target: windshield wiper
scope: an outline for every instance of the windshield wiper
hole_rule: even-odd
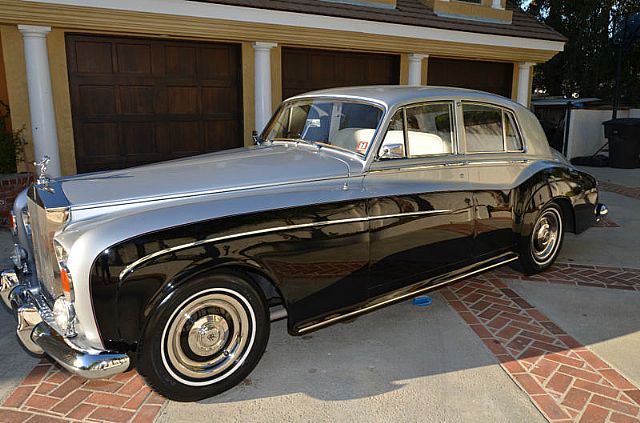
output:
[[[314,146],[319,149],[320,145],[315,141],[307,140],[300,138],[274,138],[269,141],[283,141],[288,142],[303,143],[309,145]]]

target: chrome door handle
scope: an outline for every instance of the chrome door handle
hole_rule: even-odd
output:
[[[467,165],[470,163],[467,161],[463,161],[459,162],[453,162],[445,163],[445,166],[449,167],[458,166],[462,166]]]

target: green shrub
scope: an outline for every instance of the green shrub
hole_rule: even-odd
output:
[[[9,119],[10,113],[8,105],[0,101],[0,174],[11,174],[17,172],[17,164],[24,161],[24,147],[26,143],[23,134],[24,128],[17,131],[10,130],[9,125]]]

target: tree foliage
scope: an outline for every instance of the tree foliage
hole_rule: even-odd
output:
[[[542,22],[550,26],[568,38],[564,52],[560,53],[546,63],[537,66],[534,81],[534,89],[552,96],[575,97],[596,97],[604,99],[611,99],[613,95],[618,49],[613,40],[613,22],[616,17],[620,20],[623,12],[640,11],[638,0],[515,0],[516,4],[534,15]],[[625,104],[640,104],[640,40],[625,51],[621,75],[621,99]]]
[[[18,131],[12,131],[9,126],[9,109],[7,105],[0,101],[0,175],[5,174],[16,173],[17,164],[24,161],[24,147],[26,142],[23,136],[24,128]]]

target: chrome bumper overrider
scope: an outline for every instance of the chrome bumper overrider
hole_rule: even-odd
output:
[[[129,368],[130,360],[128,354],[106,351],[84,351],[73,344],[71,340],[64,338],[51,328],[49,324],[52,320],[51,311],[43,301],[38,301],[38,294],[34,294],[26,285],[22,283],[16,273],[12,271],[3,271],[1,275],[0,294],[5,304],[15,312],[17,317],[17,335],[24,347],[35,354],[46,353],[54,359],[63,367],[69,371],[86,378],[106,378],[125,371]]]

